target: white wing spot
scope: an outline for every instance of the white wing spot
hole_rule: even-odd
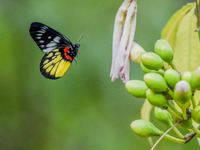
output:
[[[54,59],[58,56],[53,56],[52,59]]]
[[[40,40],[39,43],[44,43],[44,41],[42,40]]]
[[[45,30],[38,30],[40,31],[36,31],[39,33],[45,33]]]
[[[51,39],[51,36],[48,36],[48,39]]]
[[[54,49],[56,49],[56,47],[49,47],[51,48],[47,48],[43,50],[45,53],[49,53],[50,52]]]
[[[59,41],[61,38],[57,36],[57,38],[56,36],[53,40],[57,43],[59,43]]]
[[[35,38],[37,39],[41,39],[41,37],[39,36],[37,37]]]
[[[40,45],[41,48],[44,48],[44,45]]]
[[[35,34],[38,36],[42,36],[42,34]]]
[[[55,42],[52,42],[48,44],[47,43],[46,47],[51,47],[57,45]]]
[[[43,26],[44,31],[45,30],[49,28],[47,26]]]

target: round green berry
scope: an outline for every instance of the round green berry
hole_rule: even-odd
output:
[[[184,80],[188,82],[189,84],[191,79],[192,73],[191,71],[186,71],[184,72],[183,72],[181,76],[181,80]]]
[[[148,89],[146,93],[146,97],[150,104],[153,104],[151,105],[163,108],[167,108],[167,101],[165,97],[162,93],[157,93],[153,91],[150,89]]]
[[[192,73],[190,81],[191,87],[193,91],[197,89],[200,89],[200,66],[193,72]]]
[[[126,86],[126,88],[130,94],[138,98],[146,98],[146,92],[148,88],[145,83],[144,81],[136,80],[131,80],[127,82],[125,86]]]
[[[154,70],[158,70],[162,68],[163,66],[163,60],[156,54],[152,52],[149,52],[142,54],[141,59],[142,63],[147,69]]]
[[[188,106],[192,95],[192,93],[190,88],[190,84],[187,82],[183,80],[182,80],[178,82],[175,87],[174,94],[175,98],[178,102],[182,104],[187,104]]]
[[[180,81],[180,76],[178,72],[172,69],[167,69],[164,74],[164,78],[169,86],[172,88],[174,88],[177,82]]]
[[[200,106],[198,106],[193,109],[195,110],[193,110],[191,115],[193,120],[198,123],[200,124]]]
[[[159,74],[155,73],[148,73],[144,75],[144,81],[149,89],[150,89],[156,92],[163,92],[167,91],[168,87],[168,86],[163,76]]]
[[[157,136],[161,136],[164,132],[155,127],[151,122],[147,121],[148,120],[138,119],[140,120],[136,120],[131,123],[131,127],[134,132],[138,135],[142,137],[146,137]]]
[[[157,42],[155,44],[155,51],[162,59],[163,60],[166,62],[170,63],[173,59],[173,51],[169,43],[167,43],[169,42],[163,39],[159,39],[161,40],[157,40]]]
[[[154,112],[155,115],[158,120],[163,123],[170,127],[173,126],[173,122],[172,124],[173,120],[171,114],[167,111],[157,107],[155,107]]]

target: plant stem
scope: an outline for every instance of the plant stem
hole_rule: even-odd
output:
[[[193,93],[191,99],[192,101],[193,109],[196,107],[196,103],[194,98],[194,94]]]
[[[174,100],[179,107],[182,108],[182,105],[175,99],[173,91],[169,88],[168,91],[169,89],[168,93]]]
[[[185,143],[185,140],[179,139],[174,137],[167,134],[169,132],[180,123],[178,122],[170,128],[159,138],[151,149],[152,150],[156,149],[155,148],[158,144],[163,138],[164,137],[175,142],[180,143]]]
[[[182,107],[183,119],[186,120],[187,120],[187,111],[185,106]]]
[[[192,125],[192,130],[196,133],[200,135],[200,130],[199,130],[193,126]]]
[[[188,143],[192,138],[193,140],[193,138],[197,133],[193,131],[194,132],[189,133],[185,135],[186,142],[184,143]],[[197,129],[200,129],[200,126],[198,126]]]
[[[198,0],[196,0],[196,8],[197,12],[198,24],[199,26],[197,30],[194,30],[198,32],[200,29],[200,16],[199,7]]]
[[[183,118],[177,115],[172,109],[168,107],[167,110],[174,118],[178,118],[178,120],[183,120]]]
[[[178,119],[182,120],[182,113],[181,113],[175,109],[175,108],[171,103],[167,102],[168,108],[167,110],[173,115],[177,118],[180,118]]]
[[[173,129],[177,136],[178,136],[182,139],[184,139],[184,137],[175,126]]]
[[[177,71],[178,72],[179,72],[176,66],[175,65],[173,59],[169,64],[172,68],[173,69]]]
[[[183,143],[184,145],[185,141],[185,140],[177,138],[174,137],[167,134],[164,136],[164,137],[172,141],[179,143]]]

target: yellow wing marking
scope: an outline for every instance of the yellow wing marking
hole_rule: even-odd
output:
[[[57,68],[60,62],[57,62],[53,68],[50,73],[51,76],[55,74]]]
[[[59,64],[56,72],[55,77],[60,77],[64,75],[64,74],[68,69],[71,64],[71,62],[67,61],[66,62],[63,58],[63,60],[61,60],[60,64]]]
[[[64,75],[68,69],[70,67],[71,63],[72,62],[68,61],[66,62],[60,77]]]
[[[61,53],[60,52],[56,52],[55,55],[60,55]]]
[[[49,72],[50,72],[53,67],[53,65],[52,65],[50,66],[46,69],[47,74]]]
[[[58,52],[59,50],[60,49],[57,49],[53,50],[53,52]]]
[[[48,63],[49,60],[47,59],[42,63],[44,64]]]
[[[43,69],[47,69],[50,65],[52,65],[53,62],[52,61],[43,66]]]
[[[52,51],[51,53],[50,53],[45,57],[48,58],[53,56],[53,55]]]
[[[60,77],[60,73],[62,70],[65,62],[64,58],[63,61],[62,59],[58,67],[55,75],[56,77]]]
[[[52,61],[54,64],[61,60],[63,58],[60,56],[56,56],[58,57],[52,60]]]

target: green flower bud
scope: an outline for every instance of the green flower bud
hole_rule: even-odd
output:
[[[140,64],[141,68],[144,73],[150,73],[152,71],[148,69],[141,63]]]
[[[190,71],[186,71],[182,73],[181,80],[184,80],[188,82],[189,84],[191,79],[192,73],[191,71]]]
[[[193,72],[192,73],[190,82],[192,90],[200,89],[200,66]]]
[[[162,59],[163,60],[166,62],[170,63],[173,59],[173,51],[169,43],[168,42],[168,41],[161,39],[159,41],[158,39],[156,43],[155,44],[155,51]]]
[[[173,122],[172,124],[173,120],[173,119],[171,115],[168,111],[161,109],[157,107],[155,107],[154,112],[155,115],[158,120],[163,123],[170,127],[174,126],[173,125]]]
[[[144,82],[146,83],[147,87],[151,89],[156,92],[163,92],[167,91],[168,85],[167,87],[167,83],[166,83],[164,78],[160,74],[154,73],[148,73],[144,75]]]
[[[163,62],[161,58],[156,54],[152,52],[146,52],[148,53],[144,53],[141,57],[142,64],[147,68],[151,70],[158,70],[162,68],[163,66]]]
[[[136,80],[131,80],[127,82],[125,86],[126,86],[126,88],[130,94],[138,98],[146,98],[146,92],[148,88],[145,83],[144,81]]]
[[[162,93],[157,93],[153,91],[150,89],[148,89],[146,93],[146,97],[150,104],[154,105],[155,106],[163,108],[167,108],[168,106],[167,105],[167,101],[165,97]]]
[[[189,83],[183,80],[182,80],[178,82],[175,87],[174,94],[175,98],[179,103],[184,104],[188,103],[188,106],[192,95],[192,94]]]
[[[141,62],[140,64],[141,68],[144,73],[157,73],[163,76],[164,76],[164,70],[162,69],[160,69],[156,71],[157,70],[153,70],[147,69]]]
[[[178,125],[183,128],[190,129],[193,127],[192,123],[192,119],[191,118],[187,120],[184,120]]]
[[[200,123],[200,105],[198,106],[196,106],[192,112],[191,117],[192,115],[192,118],[195,122]]]
[[[178,72],[172,69],[167,69],[164,74],[164,78],[168,84],[171,88],[174,88],[177,82],[180,81],[180,76]]]
[[[157,71],[152,73],[157,73],[163,76],[164,76],[164,72],[166,72],[162,69],[160,69]]]
[[[164,132],[155,127],[152,123],[146,120],[138,119],[140,120],[136,120],[131,123],[131,127],[134,132],[138,135],[142,137],[146,137],[157,136],[161,136]]]

